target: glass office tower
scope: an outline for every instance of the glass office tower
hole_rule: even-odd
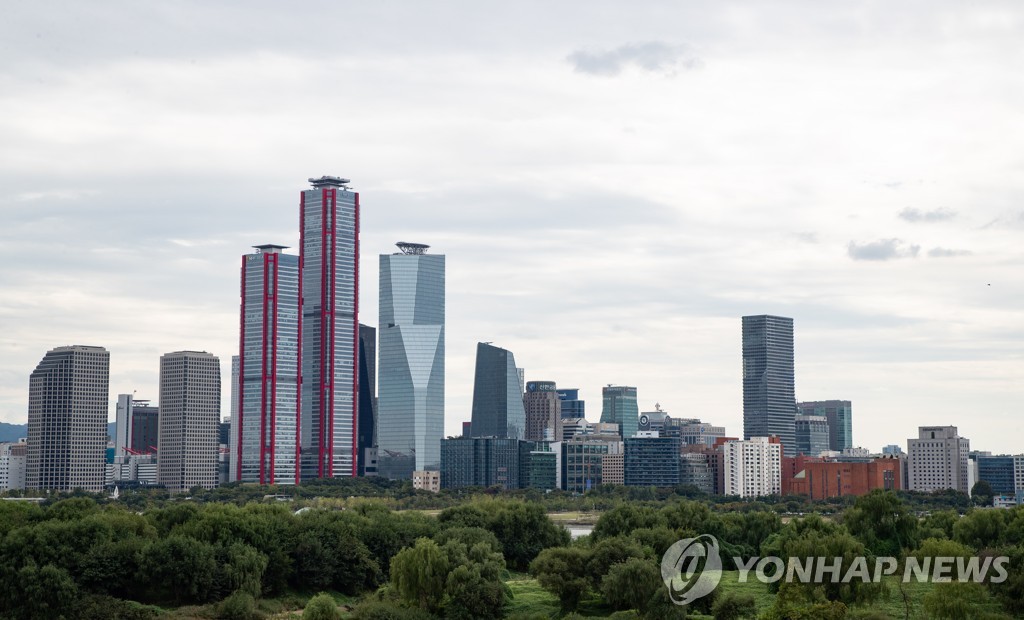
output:
[[[302,371],[300,437],[302,478],[355,476],[357,472],[358,306],[359,239],[359,195],[348,188],[349,179],[326,176],[309,180],[314,187],[301,193],[300,290],[302,318],[301,359]]]
[[[486,343],[478,343],[476,361],[472,413],[471,433],[473,437],[494,437],[516,439],[523,439],[525,432],[525,411],[523,401],[523,393],[520,389],[520,377],[512,352]]]
[[[744,439],[774,435],[780,438],[785,456],[796,456],[795,429],[796,404],[795,392],[793,319],[770,315],[742,316],[743,401],[744,413]]]
[[[848,400],[826,400],[824,401],[805,401],[798,404],[798,409],[802,415],[826,417],[829,425],[829,450],[840,451],[853,447],[852,434],[852,403]]]
[[[618,423],[620,437],[627,438],[635,436],[638,430],[639,414],[637,399],[637,388],[625,386],[607,386],[602,389],[603,403],[602,412],[600,420],[603,423]]]
[[[440,466],[440,443],[444,433],[445,365],[445,255],[426,254],[428,245],[398,242],[399,253],[380,256],[379,354],[377,438],[378,474],[393,479],[410,479],[414,470],[438,470]]]
[[[283,246],[267,244],[256,246],[257,252],[243,256],[241,274],[241,311],[238,406],[232,420],[232,428],[237,433],[235,459],[235,480],[265,484],[294,484],[299,482],[297,432],[299,400],[299,256],[282,254]]]

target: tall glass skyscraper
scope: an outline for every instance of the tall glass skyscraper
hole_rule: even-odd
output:
[[[298,458],[299,358],[300,321],[299,310],[299,257],[281,253],[285,246],[267,244],[256,246],[257,252],[243,255],[241,273],[241,310],[238,406],[232,420],[232,429],[237,433],[234,471],[236,480],[264,484],[294,484],[299,482]]]
[[[109,390],[109,352],[102,347],[77,345],[58,347],[47,352],[30,376],[29,387],[26,488],[68,491],[78,488],[94,492],[102,491],[104,484],[104,456],[107,439],[107,413]]]
[[[852,434],[852,402],[847,400],[826,400],[824,401],[806,401],[798,403],[798,408],[801,414],[807,416],[823,416],[827,418],[829,430],[829,450],[840,451],[853,447]]]
[[[399,253],[380,256],[379,319],[379,375],[377,433],[379,475],[394,479],[410,479],[414,470],[438,470],[440,466],[440,442],[444,434],[445,365],[445,255],[427,254],[428,245],[398,242]]]
[[[625,386],[607,386],[602,389],[603,403],[602,412],[600,420],[603,423],[615,423],[619,425],[619,435],[623,438],[635,437],[638,429],[639,415],[637,400],[637,388]]]
[[[302,369],[300,429],[301,478],[353,476],[357,474],[358,306],[359,240],[359,195],[348,188],[348,179],[324,176],[309,180],[314,187],[301,193],[300,289],[301,307],[301,363]]]
[[[514,356],[511,352],[487,343],[478,343],[476,359],[472,414],[471,432],[473,437],[493,437],[515,439],[523,439],[525,432],[525,412],[519,372],[516,366]]]
[[[359,327],[358,410],[358,433],[357,437],[358,461],[358,476],[377,475],[376,436],[377,401],[376,390],[376,351],[377,329],[360,323]]]
[[[775,435],[781,439],[785,456],[795,456],[797,451],[795,432],[795,418],[797,409],[795,393],[793,318],[768,315],[742,316],[743,401],[744,413],[744,439]]]

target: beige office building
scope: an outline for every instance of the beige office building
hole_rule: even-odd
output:
[[[179,351],[160,356],[160,402],[158,460],[158,481],[172,492],[183,492],[195,487],[212,488],[217,486],[218,430],[220,419],[220,396],[221,392],[220,361],[216,356],[205,352]]]
[[[952,489],[966,493],[970,492],[969,468],[968,455],[970,449],[969,440],[959,436],[957,426],[928,426],[919,428],[919,437],[915,439],[908,439],[908,474],[909,490],[914,491],[929,492]]]

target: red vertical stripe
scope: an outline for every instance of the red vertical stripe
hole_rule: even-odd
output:
[[[242,257],[240,290],[241,294],[239,362],[238,393],[238,401],[237,420],[232,420],[232,424],[236,425],[237,429],[236,461],[236,480],[242,480],[242,455],[243,449],[242,436],[242,424],[244,405],[244,381],[243,376],[245,348],[246,274],[246,256]]]
[[[268,418],[267,386],[269,377],[268,370],[268,347],[271,346],[268,339],[269,325],[271,321],[268,270],[271,254],[263,253],[262,258],[262,279],[263,283],[262,300],[262,329],[261,348],[260,397],[260,429],[259,434],[260,452],[258,472],[260,484],[267,484],[266,477],[266,470]]]
[[[270,436],[269,448],[269,480],[271,484],[276,484],[275,466],[276,462],[276,398],[277,376],[277,358],[279,342],[279,289],[280,253],[274,253],[268,258],[273,269],[273,289],[270,300],[272,317],[271,322],[272,327],[271,331],[270,380],[271,389],[270,398],[269,432]]]

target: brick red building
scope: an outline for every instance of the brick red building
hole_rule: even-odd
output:
[[[864,495],[875,489],[894,490],[902,489],[900,459],[885,457],[868,461],[852,462],[827,459],[816,457],[799,456],[794,458],[783,458],[782,495],[805,495],[812,499],[819,499],[851,495],[856,496]]]

